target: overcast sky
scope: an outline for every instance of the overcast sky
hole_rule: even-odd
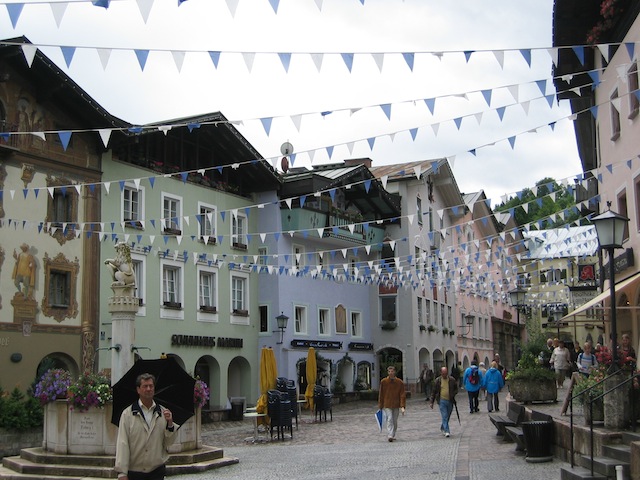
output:
[[[568,104],[550,104],[545,96],[553,94],[551,57],[546,49],[552,46],[552,0],[456,0],[364,0],[287,0],[280,0],[277,14],[269,0],[187,0],[178,7],[178,0],[113,0],[107,10],[86,2],[70,3],[62,15],[62,5],[26,4],[14,29],[7,9],[0,7],[0,29],[3,39],[25,34],[112,114],[136,125],[217,111],[239,123],[237,127],[265,158],[278,157],[283,141],[291,142],[296,152],[295,166],[335,162],[354,157],[371,157],[375,165],[449,157],[461,192],[466,193],[483,189],[494,204],[543,178],[569,179],[581,172]],[[68,69],[58,46],[78,46]],[[150,50],[144,72],[132,49]],[[113,49],[105,69],[96,49]],[[276,52],[292,53],[288,72]],[[207,51],[221,51],[217,69]],[[350,72],[341,53],[354,54]],[[412,70],[402,54],[415,52]],[[263,118],[273,118],[267,136]],[[143,18],[144,5],[151,6],[146,23]],[[435,99],[433,115],[425,99]],[[530,51],[530,66],[521,51]],[[324,52],[321,68],[314,62]],[[185,55],[179,71],[176,59],[181,57]],[[375,60],[383,58],[382,70]]]

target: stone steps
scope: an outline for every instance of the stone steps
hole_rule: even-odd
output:
[[[615,467],[619,465],[623,467],[623,474],[624,478],[629,478],[631,455],[630,443],[636,441],[640,441],[640,434],[632,432],[623,432],[619,443],[613,443],[602,445],[602,456],[594,457],[594,474],[591,476],[591,460],[589,455],[576,455],[576,461],[577,465],[573,468],[561,468],[561,480],[576,480],[615,479],[616,475]]]
[[[4,457],[0,469],[0,480],[77,480],[90,478],[103,479],[116,477],[113,467],[116,459],[112,456],[84,455],[64,455],[47,452],[40,448],[22,449],[20,456]],[[171,454],[167,464],[167,476],[193,473],[197,473],[238,463],[238,458],[225,457],[222,449],[214,447],[204,446],[197,450]]]

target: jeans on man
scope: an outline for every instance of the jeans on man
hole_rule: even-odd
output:
[[[447,400],[440,399],[439,404],[439,408],[442,420],[441,426],[441,430],[445,433],[450,433],[449,426],[449,420],[453,409],[453,405],[451,401]]]

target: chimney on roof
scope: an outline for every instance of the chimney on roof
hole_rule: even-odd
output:
[[[372,168],[372,159],[368,158],[359,158],[355,159],[348,159],[344,160],[345,165],[348,166],[364,165],[368,168]]]

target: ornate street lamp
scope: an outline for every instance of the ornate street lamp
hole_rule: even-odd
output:
[[[520,312],[525,306],[526,297],[527,291],[523,289],[518,286],[517,288],[508,292],[510,297],[511,306],[517,309],[517,320],[518,336],[518,340],[521,341],[520,320]],[[517,362],[520,358],[521,349],[519,345],[517,348]]]
[[[279,343],[278,341],[277,344],[282,344],[283,342],[283,334],[285,329],[286,329],[289,318],[282,312],[281,313],[281,314],[276,317],[277,324],[277,328],[278,328],[281,334],[281,338]]]
[[[605,212],[591,219],[594,226],[595,226],[600,248],[607,251],[609,259],[610,304],[611,315],[612,371],[618,368],[616,303],[615,290],[615,277],[614,250],[622,247],[625,230],[630,219],[610,210],[611,202],[607,202],[608,210]]]

